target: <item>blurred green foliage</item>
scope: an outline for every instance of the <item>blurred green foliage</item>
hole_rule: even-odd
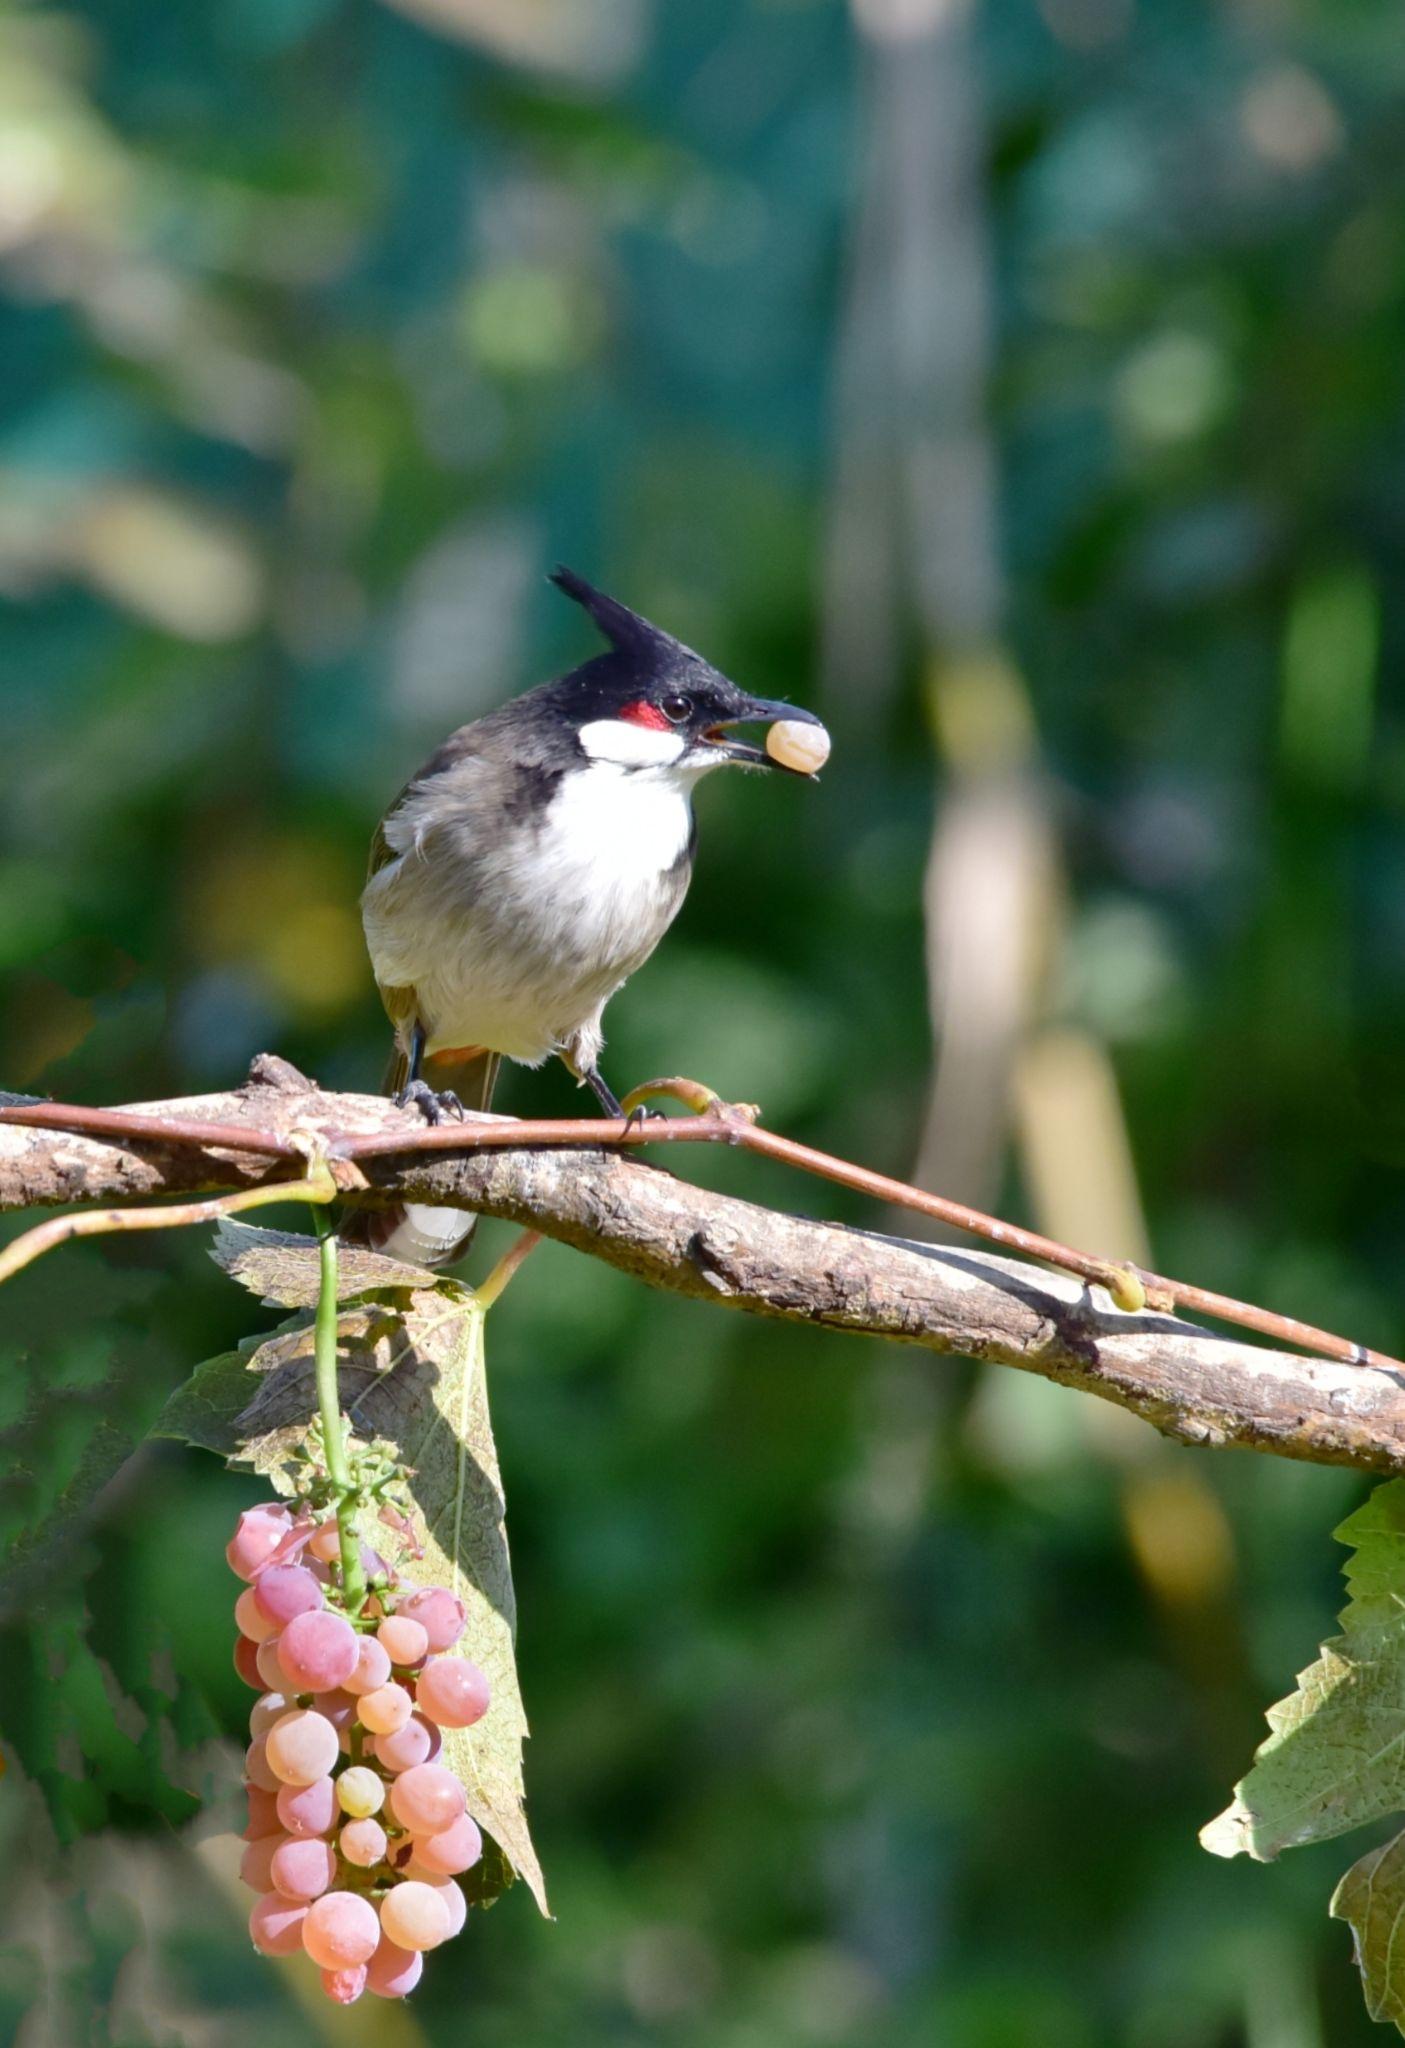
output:
[[[449,728],[590,649],[581,620],[541,582],[554,559],[573,561],[763,691],[819,703],[839,741],[821,788],[708,787],[695,889],[670,942],[611,1012],[610,1076],[694,1070],[801,1136],[901,1174],[911,1168],[930,1071],[920,886],[936,791],[911,620],[861,622],[910,649],[900,697],[855,671],[816,699],[834,429],[834,346],[865,162],[874,21],[903,17],[898,1],[698,0],[690,7],[569,0],[236,0],[210,5],[0,6],[0,592],[5,599],[0,1081],[108,1102],[226,1086],[266,1047],[333,1085],[374,1086],[386,1036],[362,955],[355,900],[372,823],[405,774]],[[533,1822],[560,1922],[540,1924],[520,1891],[479,1922],[380,2041],[770,2048],[878,2041],[900,2048],[1343,2048],[1372,2038],[1326,1898],[1343,1859],[1317,1850],[1268,1872],[1210,1862],[1194,1840],[1338,1600],[1329,1528],[1363,1491],[1349,1476],[1246,1458],[1177,1460],[1137,1492],[1075,1397],[666,1301],[547,1247],[493,1319],[494,1402],[515,1549]],[[1071,887],[1054,1009],[1112,1048],[1158,1266],[1398,1349],[1405,1113],[1405,723],[1394,686],[1405,614],[1405,43],[1388,0],[988,0],[975,19],[997,307],[990,389],[1013,644],[1047,753]],[[221,1545],[249,1487],[193,1453],[135,1447],[173,1384],[248,1329],[248,1306],[191,1239],[64,1251],[6,1290],[0,1732],[6,1748],[0,2034],[26,2042],[354,2039],[355,2015],[312,2020],[245,1942],[237,1911],[190,1845],[226,1815],[242,1721]],[[752,1161],[689,1157],[685,1170],[790,1206],[884,1220]],[[563,1074],[515,1078],[506,1107],[576,1105]]]

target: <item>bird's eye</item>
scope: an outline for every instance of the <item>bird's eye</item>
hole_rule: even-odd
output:
[[[688,696],[681,694],[674,694],[661,698],[660,708],[667,719],[674,724],[682,724],[691,716],[693,709],[693,702]]]

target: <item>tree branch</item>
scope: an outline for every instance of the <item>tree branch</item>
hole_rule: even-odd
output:
[[[1234,1343],[1164,1313],[1126,1313],[1081,1279],[979,1252],[936,1248],[780,1213],[690,1185],[651,1164],[584,1142],[581,1127],[476,1120],[456,1131],[431,1131],[381,1098],[324,1094],[280,1061],[263,1058],[238,1093],[106,1112],[65,1111],[57,1105],[0,1109],[0,1209],[227,1190],[299,1179],[309,1152],[325,1152],[341,1185],[374,1201],[404,1198],[471,1209],[520,1223],[591,1254],[658,1288],[766,1316],[883,1337],[1016,1367],[1111,1400],[1180,1440],[1210,1446],[1240,1445],[1300,1459],[1384,1472],[1405,1471],[1405,1368],[1388,1361],[1342,1364]],[[102,1124],[87,1133],[41,1127],[66,1116]],[[710,1141],[740,1142],[739,1133],[712,1123]]]

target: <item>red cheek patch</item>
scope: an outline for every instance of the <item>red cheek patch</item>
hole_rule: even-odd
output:
[[[646,700],[638,700],[622,706],[617,715],[621,721],[649,729],[665,731],[672,729],[670,722],[660,709]]]

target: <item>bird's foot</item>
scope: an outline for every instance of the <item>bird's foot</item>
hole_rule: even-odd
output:
[[[729,1103],[707,1085],[682,1076],[669,1076],[640,1084],[625,1095],[620,1114],[657,1116],[660,1112],[643,1109],[648,1098],[664,1095],[681,1102],[694,1114],[712,1116],[725,1123],[756,1123],[760,1114],[760,1105],[748,1103]]]
[[[650,1118],[657,1118],[660,1113],[648,1110],[635,1103],[633,1092],[622,1104],[596,1069],[587,1069],[579,1073],[579,1079],[593,1091],[605,1117],[613,1120],[624,1119],[626,1136]]]
[[[665,1123],[669,1121],[665,1112],[651,1108],[644,1104],[635,1102],[627,1108],[622,1105],[621,1112],[625,1120],[624,1136],[627,1136],[651,1123]]]
[[[464,1107],[458,1095],[453,1090],[435,1091],[421,1078],[417,1077],[405,1084],[395,1098],[396,1105],[403,1109],[412,1105],[418,1108],[430,1126],[439,1126],[447,1114],[461,1120],[465,1114]]]

